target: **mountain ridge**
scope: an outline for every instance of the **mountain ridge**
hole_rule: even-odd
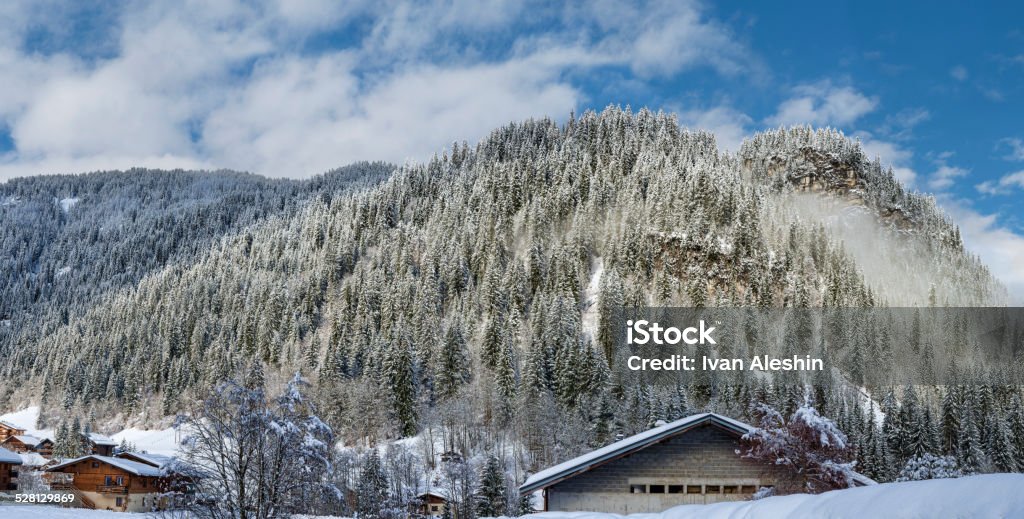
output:
[[[719,152],[711,134],[680,129],[673,116],[609,108],[600,114],[589,112],[560,125],[547,118],[500,127],[473,148],[463,143],[423,164],[400,167],[379,183],[348,192],[337,186],[315,192],[290,214],[278,214],[220,236],[188,262],[165,265],[75,311],[37,319],[33,326],[0,335],[0,350],[7,353],[0,370],[20,387],[9,385],[0,397],[2,405],[37,400],[52,413],[116,417],[129,425],[153,421],[187,407],[190,399],[254,358],[280,371],[300,369],[320,382],[331,420],[354,436],[405,434],[418,428],[421,414],[470,385],[494,396],[492,416],[508,415],[517,400],[539,390],[570,406],[603,393],[607,375],[600,371],[601,336],[587,344],[579,312],[595,259],[603,261],[602,300],[607,304],[862,306],[889,303],[997,304],[1000,288],[982,264],[964,251],[951,224],[927,198],[905,192],[896,180],[838,131],[797,128],[759,133],[733,156]],[[781,156],[790,165],[807,146],[857,172],[869,207],[898,207],[917,218],[920,235],[890,240],[871,251],[903,269],[882,279],[862,270],[848,236],[803,203],[793,183],[802,170],[787,164],[780,171],[796,174],[781,185],[758,166]],[[410,381],[403,389],[384,389],[390,408],[356,416],[394,379]],[[571,362],[590,367],[571,377],[558,367]]]

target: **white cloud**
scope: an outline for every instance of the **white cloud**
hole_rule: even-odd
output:
[[[707,130],[714,134],[720,149],[734,152],[738,150],[743,141],[750,133],[749,126],[753,121],[749,116],[730,107],[723,105],[704,110],[677,110],[681,124],[690,128]]]
[[[1017,304],[1024,303],[1024,269],[1019,268],[1024,262],[1024,236],[998,223],[997,215],[980,213],[972,208],[963,201],[944,198],[942,202],[943,207],[959,227],[966,248],[977,254],[994,275],[1008,287],[1012,303]]]
[[[957,65],[950,69],[950,76],[959,81],[965,81],[968,77],[968,72],[966,68],[962,65]]]
[[[767,120],[769,124],[786,126],[803,124],[840,126],[852,123],[877,108],[879,98],[867,96],[849,86],[835,86],[829,80],[815,83],[801,85],[793,89],[794,96],[780,104],[776,113]]]
[[[361,159],[424,159],[457,139],[475,141],[500,124],[532,116],[566,114],[584,99],[571,78],[599,67],[629,68],[643,77],[668,76],[700,65],[731,76],[758,66],[726,26],[708,17],[698,2],[654,2],[624,7],[606,3],[554,6],[541,2],[449,0],[335,3],[322,0],[197,1],[118,5],[102,54],[86,57],[66,46],[46,54],[23,48],[26,31],[37,19],[57,20],[40,7],[0,5],[0,76],[6,79],[0,94],[0,127],[8,127],[15,147],[0,158],[0,177],[136,166],[163,167],[219,167],[248,170],[273,176],[306,176]],[[724,143],[737,140],[744,125],[724,126],[728,113],[708,114],[707,124],[719,121]],[[308,43],[329,32],[324,38],[352,38],[333,47]],[[53,22],[56,30],[71,25]]]
[[[542,66],[531,60],[515,60],[498,65],[479,65],[463,68],[419,67],[398,73],[362,92],[352,70],[355,60],[346,58],[320,58],[316,59],[287,59],[263,65],[249,84],[209,116],[201,139],[213,162],[289,176],[322,171],[356,160],[389,160],[422,159],[455,140],[474,140],[497,126],[519,118],[563,112],[574,105],[580,93],[555,78],[558,68]]]
[[[931,118],[930,112],[924,108],[903,109],[893,114],[887,115],[882,126],[879,130],[880,133],[894,139],[901,140],[906,140],[910,138],[915,127]]]
[[[927,185],[934,190],[943,190],[952,186],[957,178],[963,177],[969,174],[969,170],[947,164],[944,159],[937,160],[937,170],[931,174]]]
[[[976,189],[981,193],[989,195],[1003,195],[1008,194],[1014,189],[1024,189],[1024,170],[1003,176],[997,181],[985,181],[976,185]]]
[[[1003,157],[1007,160],[1016,161],[1024,161],[1024,140],[1017,138],[1006,138],[1001,140],[997,144],[997,148],[1002,148],[1004,147],[1009,148],[1009,154]]]
[[[912,167],[913,152],[900,144],[894,142],[876,138],[870,132],[863,131],[852,134],[860,140],[861,148],[870,159],[879,159],[883,165],[887,165],[892,168],[894,176],[904,185],[911,188],[916,187],[917,173]]]

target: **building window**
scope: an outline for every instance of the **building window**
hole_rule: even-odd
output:
[[[687,485],[686,488],[686,493],[689,494],[700,494],[702,493],[702,489],[701,485]]]
[[[633,494],[641,494],[646,493],[646,486],[644,485],[634,484],[635,485],[630,485],[630,493]]]
[[[431,512],[439,512],[439,506],[437,505],[431,505],[430,508]]]
[[[99,463],[95,461],[93,461],[91,465],[93,469],[94,468],[98,468],[99,467]]]
[[[717,494],[721,493],[721,486],[719,485],[707,485],[705,486],[706,490],[706,494]]]
[[[121,497],[117,497],[116,500],[116,506],[120,507],[121,506],[123,505],[123,498]]]
[[[664,494],[665,492],[665,485],[650,485],[649,488],[649,493],[656,494]]]
[[[723,489],[723,493],[726,494],[734,494],[738,493],[738,486],[734,485],[727,485],[722,487]]]
[[[746,485],[742,486],[741,492],[745,494],[753,494],[757,491],[757,487],[752,485]]]
[[[668,493],[671,494],[679,494],[684,493],[685,487],[684,485],[668,485]]]

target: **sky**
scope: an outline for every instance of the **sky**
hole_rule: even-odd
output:
[[[275,177],[306,177],[359,160],[420,161],[458,141],[475,142],[507,122],[546,115],[563,122],[571,111],[599,110],[611,104],[675,112],[684,126],[712,130],[723,149],[735,150],[744,137],[763,129],[794,124],[835,127],[860,140],[868,155],[880,157],[909,188],[932,194],[961,228],[967,247],[979,255],[1020,301],[1024,292],[1024,36],[1024,7],[1017,5],[938,5],[932,2],[612,2],[605,0],[561,3],[503,0],[347,1],[305,0],[101,2],[40,0],[0,2],[0,181],[17,176],[145,167],[244,170]]]

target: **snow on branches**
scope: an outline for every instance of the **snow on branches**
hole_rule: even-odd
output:
[[[778,411],[766,404],[762,403],[755,406],[751,413],[758,419],[758,426],[742,438],[745,449],[744,456],[771,465],[786,467],[795,472],[803,488],[783,489],[798,492],[818,493],[834,489],[851,487],[853,480],[853,452],[844,433],[830,420],[820,415],[814,407],[806,403],[800,407],[787,419]]]

